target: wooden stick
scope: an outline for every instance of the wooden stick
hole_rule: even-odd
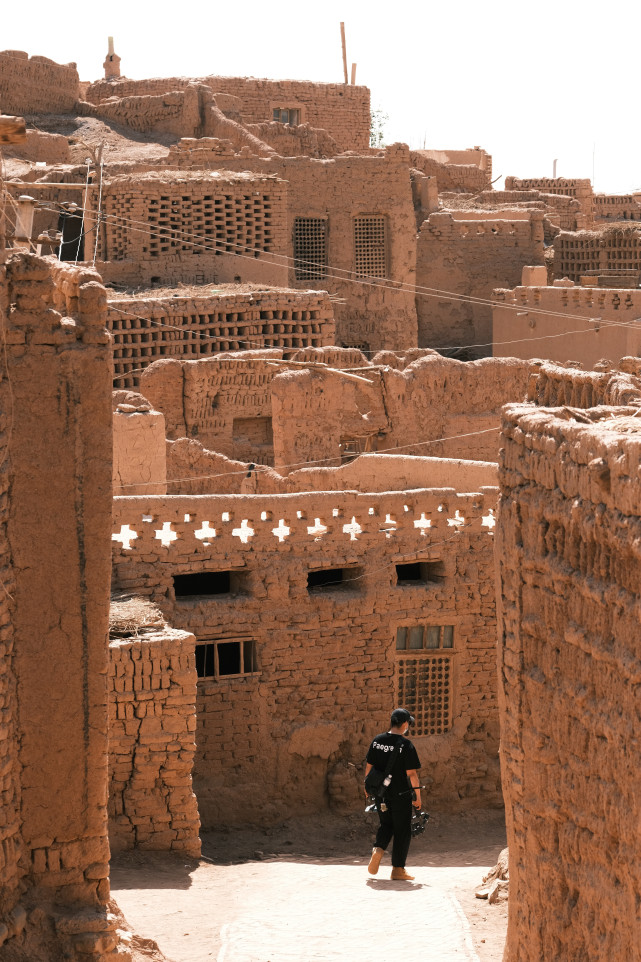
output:
[[[351,68],[351,85],[355,85],[356,75],[356,69],[357,65],[356,63],[352,63]]]
[[[341,22],[340,25],[341,34],[342,52],[343,62],[344,76],[344,80],[345,84],[348,84],[348,74],[347,65],[346,48],[345,31],[344,22]]]

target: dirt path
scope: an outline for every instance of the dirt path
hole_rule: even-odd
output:
[[[209,834],[204,837],[204,858],[200,863],[156,854],[131,853],[116,857],[112,864],[112,891],[132,927],[142,936],[153,938],[171,962],[370,962],[371,958],[414,957],[427,951],[434,962],[501,962],[506,926],[505,905],[492,906],[474,897],[474,890],[505,844],[501,813],[485,812],[447,817],[434,815],[426,832],[413,841],[408,865],[417,879],[412,883],[391,883],[389,860],[386,856],[376,879],[366,873],[373,823],[362,817],[293,820],[275,829]]]

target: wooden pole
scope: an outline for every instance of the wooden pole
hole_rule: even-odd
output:
[[[352,63],[351,68],[351,85],[355,85],[356,75],[356,69],[357,65],[356,63]]]
[[[344,77],[344,83],[348,85],[348,74],[347,63],[346,50],[345,29],[344,22],[341,22],[340,25],[341,34],[342,52],[343,61]]]

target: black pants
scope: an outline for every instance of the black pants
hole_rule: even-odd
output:
[[[387,811],[381,811],[380,804],[377,807],[380,823],[375,842],[375,846],[385,850],[393,836],[392,859],[392,867],[405,868],[411,837],[412,800],[410,795],[400,797],[392,797],[386,801]]]

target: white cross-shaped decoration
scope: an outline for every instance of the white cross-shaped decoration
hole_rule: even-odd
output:
[[[419,529],[421,536],[426,536],[426,531],[430,528],[432,523],[430,519],[426,517],[424,512],[422,512],[421,517],[413,522],[415,528]]]
[[[327,532],[328,528],[321,522],[320,518],[314,518],[314,526],[307,526],[307,532],[308,534],[319,538]]]
[[[247,544],[249,540],[254,534],[254,529],[249,526],[247,519],[243,519],[239,528],[232,529],[232,535],[239,538],[243,544]]]
[[[494,510],[490,508],[488,515],[482,516],[482,527],[485,527],[491,530],[495,527],[496,521],[494,514]]]
[[[124,550],[130,550],[132,541],[138,538],[138,535],[136,531],[130,528],[129,524],[122,524],[119,533],[112,533],[112,541],[120,542]]]
[[[171,527],[171,522],[164,522],[162,528],[155,530],[155,536],[157,540],[159,540],[164,547],[170,547],[172,543],[177,540],[178,535]]]
[[[194,532],[196,538],[202,541],[205,545],[209,545],[209,539],[212,539],[216,537],[216,530],[210,526],[209,520],[205,520],[199,529]]]
[[[358,522],[356,520],[354,516],[349,524],[344,524],[342,528],[343,532],[350,535],[350,540],[357,540],[357,535],[361,533],[362,529]]]
[[[457,527],[463,526],[465,523],[465,518],[460,515],[459,509],[456,509],[454,517],[447,519],[448,526]]]
[[[285,524],[284,519],[279,519],[279,525],[273,529],[272,528],[272,533],[278,538],[279,542],[283,542],[290,533],[290,528]]]

